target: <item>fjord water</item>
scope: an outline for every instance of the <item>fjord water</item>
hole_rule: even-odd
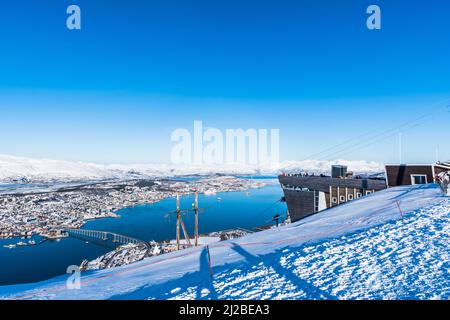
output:
[[[2,246],[9,244],[17,243],[21,239],[0,240],[0,285],[36,282],[59,275],[64,274],[69,265],[78,265],[85,259],[91,260],[113,249],[100,244],[71,238],[65,238],[58,241],[48,241],[34,247],[18,247],[14,249],[7,249]],[[263,188],[249,190],[249,194],[245,192],[231,192],[208,196],[203,195],[199,196],[201,210],[199,216],[199,227],[200,233],[205,233],[239,227],[249,229],[264,225],[272,224],[272,217],[278,213],[285,219],[286,208],[285,204],[278,201],[282,196],[282,191],[279,185],[272,183]],[[88,222],[84,228],[89,229],[115,232],[148,241],[153,240],[157,241],[175,239],[176,215],[173,213],[175,209],[175,199],[169,198],[157,203],[126,208],[117,212],[121,218],[106,218]],[[194,218],[192,212],[184,214],[183,220],[192,236]],[[181,204],[182,209],[192,209],[193,196],[182,197]],[[40,237],[34,237],[38,244]]]

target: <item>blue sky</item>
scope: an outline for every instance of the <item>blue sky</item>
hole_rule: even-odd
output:
[[[362,148],[343,147],[314,157],[357,159],[391,162],[398,161],[398,132],[389,130],[425,115],[417,124],[401,127],[403,142],[403,160],[411,162],[434,162],[437,146],[441,158],[450,158],[450,133],[442,123],[449,122],[450,88],[450,4],[442,1],[326,1],[322,0],[294,1],[216,1],[60,0],[22,0],[0,2],[0,154],[100,162],[169,162],[171,146],[170,133],[177,128],[191,128],[194,120],[202,120],[206,126],[220,128],[280,128],[281,159],[302,160],[350,139]],[[66,9],[69,4],[78,4],[82,11],[82,31],[70,31],[65,27]],[[382,9],[382,30],[372,32],[366,28],[366,7],[377,3]],[[388,132],[369,144],[358,143],[358,138],[376,136]]]

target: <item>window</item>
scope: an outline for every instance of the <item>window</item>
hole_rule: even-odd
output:
[[[348,196],[348,200],[350,201],[354,199],[353,194],[349,194]]]
[[[411,175],[411,177],[412,185],[427,184],[427,176],[425,175]]]
[[[345,196],[340,196],[340,202],[345,202],[346,200]]]
[[[335,204],[337,203],[337,198],[336,197],[332,197],[332,203]]]
[[[356,196],[357,194],[357,198],[359,198],[363,195],[359,192],[357,192]]]
[[[370,195],[372,192],[373,191],[366,191],[366,195]]]

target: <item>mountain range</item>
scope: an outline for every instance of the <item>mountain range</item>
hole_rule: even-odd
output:
[[[329,174],[331,165],[336,164],[347,165],[349,170],[359,174],[377,174],[384,171],[383,165],[377,162],[340,160],[330,161],[307,160],[303,161],[284,161],[278,164],[264,166],[240,164],[206,165],[143,164],[100,164],[85,162],[76,162],[46,159],[37,159],[6,155],[0,155],[0,183],[17,183],[61,181],[102,180],[159,177],[166,177],[196,175],[211,175],[215,174],[238,175],[275,175],[285,172],[305,172],[317,174]]]

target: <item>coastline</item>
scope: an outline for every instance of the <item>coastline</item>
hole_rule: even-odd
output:
[[[1,253],[4,257],[4,272],[0,280],[2,284],[14,284],[41,281],[65,273],[68,265],[79,265],[84,260],[93,260],[115,249],[115,243],[69,237],[64,239],[50,240],[37,247],[21,247],[11,250],[0,247]],[[250,190],[250,196],[241,190],[219,193],[215,196],[200,195],[200,207],[207,209],[200,216],[200,234],[205,234],[220,230],[229,230],[239,226],[252,230],[256,227],[264,224],[268,221],[278,212],[285,212],[285,203],[280,203],[273,208],[273,203],[281,198],[282,192],[278,185],[270,183],[264,187]],[[89,221],[82,229],[91,230],[96,230],[127,235],[133,235],[137,238],[150,242],[154,240],[158,242],[168,241],[175,238],[175,216],[169,213],[175,209],[175,199],[168,198],[152,205],[140,204],[124,208],[122,212],[117,212],[122,218],[98,219]],[[188,214],[184,219],[190,235],[193,230],[193,215]],[[190,208],[193,199],[193,195],[183,197],[181,203],[182,208]],[[15,243],[22,240],[9,239],[11,240],[2,240],[3,244]],[[41,239],[38,235],[32,238],[38,243]],[[18,263],[24,267],[19,271],[16,267]],[[217,196],[223,199],[221,201],[217,200]]]
[[[101,208],[97,214],[88,214],[84,213],[82,218],[78,219],[73,225],[61,224],[57,227],[53,225],[47,225],[46,229],[38,228],[23,231],[19,234],[9,235],[4,233],[0,233],[0,240],[28,239],[37,236],[52,240],[64,238],[67,236],[60,233],[60,230],[65,228],[82,229],[88,222],[102,219],[111,218],[120,219],[118,212],[124,209],[138,206],[155,204],[179,194],[183,197],[194,194],[199,189],[198,194],[213,195],[223,192],[232,192],[245,191],[266,186],[268,184],[261,182],[254,182],[257,179],[232,177],[220,177],[204,178],[192,181],[166,180],[176,185],[182,184],[183,187],[189,189],[173,190],[145,190],[151,194],[151,198],[144,197],[131,200],[125,199],[120,203],[115,203],[114,208]],[[125,181],[85,183],[78,186],[82,191],[83,187],[102,186],[110,184],[119,185],[125,185],[125,188],[136,185],[136,183],[145,182],[154,182],[159,180],[128,180]],[[65,192],[60,189],[52,190],[44,193],[20,194],[14,194],[8,195],[15,197],[19,196],[23,197],[27,196],[46,195],[54,193]],[[216,186],[215,181],[225,180],[232,181],[235,185],[215,189],[210,186]],[[7,197],[0,195],[0,200]],[[214,189],[214,193],[207,192]],[[200,184],[203,188],[198,188]],[[253,183],[249,182],[253,180]]]

